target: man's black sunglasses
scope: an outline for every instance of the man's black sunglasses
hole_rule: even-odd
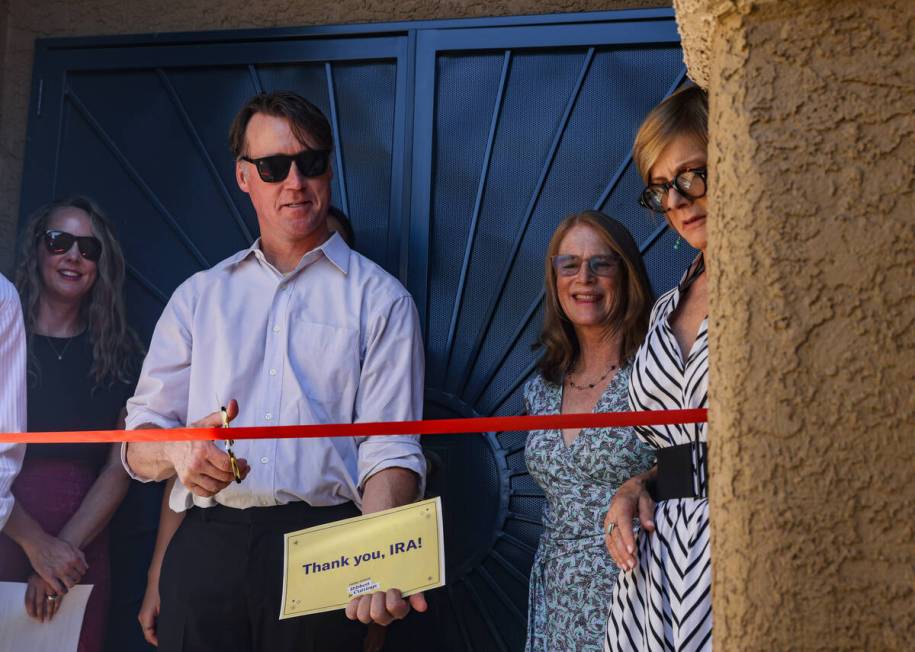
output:
[[[252,163],[256,168],[260,177],[264,182],[273,183],[281,182],[287,178],[293,160],[300,174],[306,177],[315,177],[323,175],[328,168],[330,152],[326,150],[304,150],[294,155],[278,154],[261,158],[253,159],[242,155],[241,160]]]
[[[75,236],[67,232],[56,230],[47,230],[42,234],[47,251],[54,255],[62,255],[69,251],[75,242],[82,257],[93,262],[98,262],[101,256],[102,250],[102,244],[98,238],[91,236]]]

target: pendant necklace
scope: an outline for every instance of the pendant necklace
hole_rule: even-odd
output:
[[[618,364],[615,363],[610,365],[602,376],[594,382],[582,385],[578,385],[572,380],[571,371],[568,377],[569,386],[575,389],[581,391],[581,390],[592,389],[599,383],[605,380],[612,371],[618,368]]]
[[[57,348],[53,343],[51,337],[44,335],[43,337],[45,338],[49,346],[57,357],[59,361],[63,359],[65,353],[71,342],[75,339],[74,337],[68,338],[66,343],[59,352]]]

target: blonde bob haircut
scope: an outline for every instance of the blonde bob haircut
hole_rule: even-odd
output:
[[[591,228],[598,236],[622,260],[611,309],[604,328],[608,336],[621,334],[621,361],[627,361],[632,358],[644,339],[648,327],[653,296],[639,249],[632,236],[623,224],[598,211],[589,210],[567,216],[557,227],[548,245],[545,262],[545,294],[543,327],[534,349],[543,349],[537,368],[546,380],[559,385],[564,376],[574,365],[580,353],[580,347],[573,325],[560,305],[557,292],[557,276],[551,258],[558,254],[561,242],[573,227],[581,225]]]
[[[639,129],[633,147],[633,157],[640,175],[646,184],[650,182],[650,171],[665,148],[677,137],[685,135],[693,137],[707,148],[708,142],[708,103],[707,94],[699,86],[691,85],[680,89],[668,97],[650,112]]]

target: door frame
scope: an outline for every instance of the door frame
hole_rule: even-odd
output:
[[[397,269],[399,278],[414,295],[423,324],[426,316],[429,245],[429,216],[432,162],[435,76],[435,56],[442,51],[533,47],[679,43],[673,10],[666,8],[482,18],[408,21],[233,30],[36,39],[26,146],[20,195],[20,226],[33,209],[56,196],[57,170],[68,73],[84,70],[151,69],[187,65],[192,55],[195,66],[249,64],[254,49],[263,63],[389,59],[397,60],[396,89],[388,245],[389,269]]]

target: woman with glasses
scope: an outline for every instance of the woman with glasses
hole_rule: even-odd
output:
[[[588,211],[566,217],[553,233],[546,255],[544,319],[538,345],[542,351],[537,373],[524,388],[524,410],[531,415],[624,411],[632,357],[642,341],[648,324],[651,292],[638,248],[624,225],[598,212]],[[607,610],[617,572],[603,548],[601,521],[608,501],[621,482],[649,468],[654,459],[649,448],[641,444],[631,428],[588,428],[530,431],[524,454],[529,472],[543,490],[546,500],[542,518],[544,529],[531,570],[527,642],[527,652],[580,652],[600,650]]]
[[[135,382],[142,347],[127,325],[122,293],[125,270],[124,258],[107,221],[91,201],[79,197],[49,205],[38,211],[25,225],[16,281],[22,303],[28,344],[27,424],[30,432],[112,429],[123,425],[123,408]],[[106,525],[127,492],[129,480],[120,462],[119,444],[28,444],[21,472],[13,485],[15,507],[0,537],[0,580],[27,582],[24,603],[29,615],[44,622],[55,617],[70,588],[79,583],[93,585],[79,641],[79,652],[100,651],[103,647],[110,580]]]
[[[625,483],[614,496],[606,519],[607,548],[621,569],[606,630],[605,650],[614,652],[658,649],[688,652],[711,649],[712,641],[706,424],[637,427],[638,437],[657,450],[657,467]],[[687,87],[670,96],[648,115],[637,135],[632,156],[647,186],[641,196],[642,205],[662,215],[681,238],[700,251],[677,286],[659,298],[653,309],[648,333],[634,360],[628,398],[633,411],[707,408],[708,373],[706,248],[708,108],[706,94],[697,87]],[[633,519],[637,516],[641,526],[634,537]]]

